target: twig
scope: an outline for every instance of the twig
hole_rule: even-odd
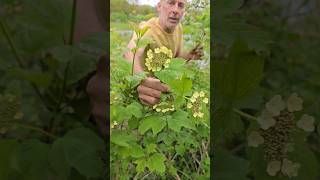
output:
[[[53,139],[54,139],[58,138],[54,135],[48,132],[41,129],[41,128],[26,124],[20,123],[15,123],[13,124],[19,127],[35,131],[39,132]]]
[[[239,110],[234,108],[233,111],[244,117],[248,118],[246,119],[257,120],[257,118],[251,115]]]

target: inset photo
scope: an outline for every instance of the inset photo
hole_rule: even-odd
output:
[[[157,0],[153,1],[141,0],[137,1],[117,0],[111,0],[110,31],[110,161],[111,179],[210,179],[210,159],[209,155],[210,139],[210,108],[209,104],[210,94],[210,2],[206,0]]]

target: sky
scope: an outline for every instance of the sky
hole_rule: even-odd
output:
[[[140,5],[146,5],[155,6],[158,2],[160,0],[137,0]],[[132,1],[136,1],[134,0],[129,0],[129,2]]]
[[[129,2],[132,1],[138,1],[138,4],[143,5],[149,5],[155,7],[153,6],[157,6],[155,5],[160,1],[158,0],[128,0]]]

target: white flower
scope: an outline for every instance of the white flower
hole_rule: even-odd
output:
[[[306,114],[305,113],[297,123],[297,126],[302,129],[308,132],[310,132],[314,131],[315,127],[314,124],[315,120],[314,117]]]
[[[198,117],[202,118],[203,117],[204,113],[200,112],[198,112]]]
[[[258,147],[259,145],[264,143],[264,138],[258,133],[260,132],[254,131],[253,132],[252,131],[248,137],[248,146],[254,147]]]
[[[206,105],[208,102],[208,98],[204,98],[203,101]]]
[[[286,108],[286,103],[283,101],[281,96],[279,95],[275,95],[272,99],[268,100],[270,101],[266,103],[266,108],[273,116],[277,116],[281,114],[279,113]]]
[[[193,95],[194,99],[195,98],[199,97],[199,93],[197,92],[196,91]]]
[[[261,128],[265,130],[266,130],[271,127],[275,125],[276,124],[276,120],[272,117],[272,115],[268,110],[264,109],[261,114],[257,119],[258,123],[259,123]]]
[[[200,91],[199,95],[200,97],[204,97],[205,95],[206,94],[202,91]]]
[[[291,161],[287,159],[284,159],[282,163],[281,172],[285,175],[286,175],[290,178],[292,177],[296,177],[298,175],[298,171],[300,167],[300,164],[298,163],[294,163]]]
[[[281,162],[276,160],[274,161],[272,161],[268,163],[267,168],[267,172],[270,176],[274,176],[280,171],[281,167]]]
[[[198,115],[198,113],[196,111],[193,115],[193,117],[197,117]]]
[[[287,108],[289,112],[299,111],[302,110],[303,106],[302,108],[303,100],[299,97],[298,97],[297,93],[292,93],[294,94],[291,94],[287,101]]]
[[[113,121],[113,125],[116,126],[118,125],[117,121]]]
[[[187,108],[192,108],[193,104],[192,106],[192,103],[188,103],[187,106]]]

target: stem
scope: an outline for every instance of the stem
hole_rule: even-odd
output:
[[[26,124],[20,123],[14,123],[14,125],[17,125],[19,127],[31,130],[36,131],[45,135],[53,139],[54,139],[58,138],[54,135],[46,131],[45,131],[42,129],[41,128]]]
[[[71,27],[70,31],[69,44],[72,45],[73,43],[75,28],[76,12],[76,10],[77,0],[73,0],[72,16],[71,21]]]
[[[134,71],[135,58],[138,47],[138,45],[140,40],[138,37],[137,42],[134,53],[133,58],[132,69],[131,74],[133,77]]]
[[[20,67],[23,68],[24,66],[23,61],[22,63],[22,59],[17,51],[17,49],[14,44],[12,39],[7,29],[6,29],[4,21],[3,22],[0,18],[0,25],[3,32],[10,46],[17,61]]]
[[[251,119],[252,120],[256,120],[257,122],[257,118],[251,115],[239,110],[234,108],[233,111],[244,117],[245,117],[250,120]]]
[[[178,173],[179,172],[183,175],[189,179],[191,179],[191,177],[183,172],[183,171],[177,169]]]

